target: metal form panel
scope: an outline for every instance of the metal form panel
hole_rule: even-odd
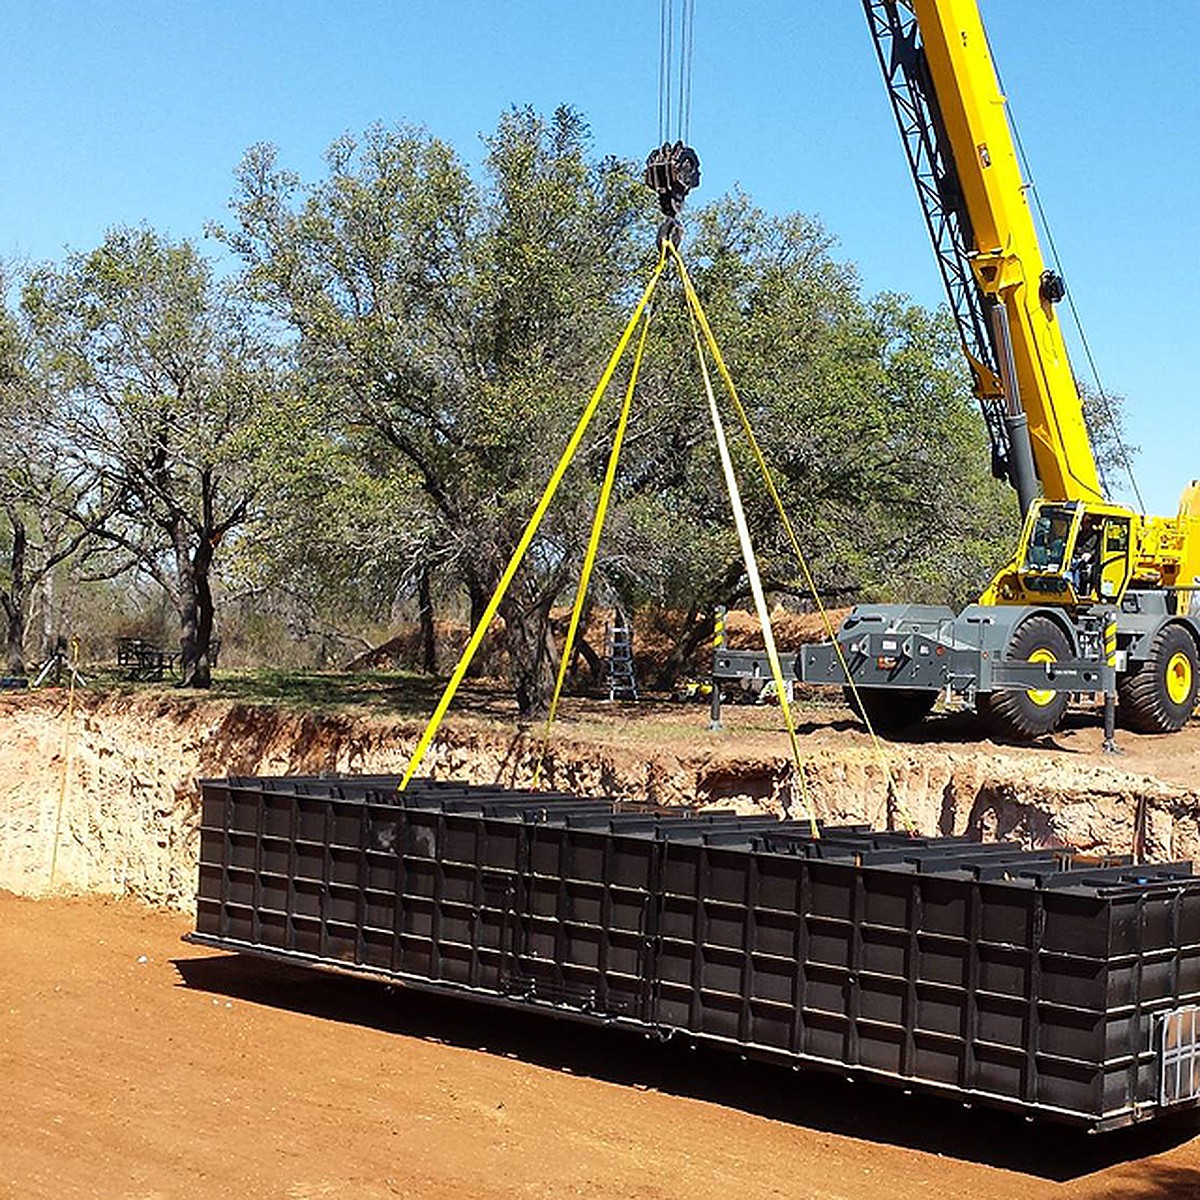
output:
[[[922,839],[860,827],[827,828],[814,840],[806,823],[417,780],[401,795],[394,776],[205,780],[195,942],[376,975],[530,1007],[551,1014],[732,1047],[744,1055],[896,1082],[1103,1130],[1197,1102],[1200,983],[1200,882],[1187,862],[1150,866],[950,838]]]

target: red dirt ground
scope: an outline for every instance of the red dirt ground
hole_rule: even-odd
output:
[[[976,1110],[651,1044],[621,1035],[597,1035],[348,978],[312,974],[196,949],[179,942],[188,918],[126,901],[21,899],[0,892],[0,1198],[116,1197],[140,1200],[234,1195],[299,1200],[400,1197],[629,1197],[644,1200],[781,1197],[852,1200],[978,1197],[984,1200],[1181,1200],[1200,1195],[1200,1143],[1186,1130],[1151,1128],[1092,1138]]]

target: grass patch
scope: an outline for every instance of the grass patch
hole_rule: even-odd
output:
[[[424,676],[402,672],[322,672],[259,669],[216,672],[208,695],[215,699],[324,713],[345,709],[365,710],[398,715],[416,715],[431,710],[440,689],[439,681]]]
[[[232,702],[323,714],[354,711],[401,717],[426,718],[432,713],[446,680],[405,671],[371,672],[325,672],[263,668],[214,671],[211,689],[181,689],[172,677],[150,681],[131,680],[113,667],[86,667],[87,692],[107,696],[157,695]],[[517,711],[509,689],[501,680],[465,681],[455,698],[454,711],[473,714],[488,719],[514,720]]]
[[[166,699],[229,702],[324,716],[353,713],[410,720],[421,725],[430,718],[445,685],[445,679],[401,671],[327,672],[262,668],[215,671],[211,690],[181,689],[170,677],[161,681],[130,681],[113,668],[86,667],[89,694],[108,696],[159,696]],[[779,737],[784,724],[777,708],[727,703],[722,714],[728,733],[715,735],[708,728],[708,703],[676,703],[663,694],[650,693],[637,703],[610,703],[594,695],[564,695],[553,738],[621,745],[648,753],[665,746],[733,745],[740,738]],[[511,735],[517,725],[536,738],[542,735],[543,721],[520,721],[510,687],[503,679],[466,680],[458,691],[447,718],[452,725],[499,728]],[[827,721],[830,705],[803,700],[792,709],[801,731],[808,721],[820,726]]]

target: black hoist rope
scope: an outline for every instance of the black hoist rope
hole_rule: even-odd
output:
[[[670,124],[670,78],[673,54],[672,44],[673,32],[673,0],[660,0],[660,26],[658,80],[658,140],[661,145],[668,140]]]
[[[658,79],[658,140],[661,145],[675,140],[685,142],[689,139],[691,118],[695,13],[695,0],[680,0],[677,14],[674,0],[660,0],[660,25]]]
[[[659,245],[669,240],[678,247],[683,237],[678,218],[688,193],[700,184],[700,163],[698,155],[687,143],[690,129],[695,0],[680,0],[677,23],[674,0],[660,0],[660,32],[658,86],[659,143],[646,159],[644,182],[656,192],[665,219],[659,229]],[[677,87],[678,100],[674,113],[675,122],[673,129],[672,91]]]
[[[678,138],[686,143],[690,137],[690,127],[692,92],[692,69],[694,42],[694,22],[695,0],[681,0],[680,53],[679,69]]]
[[[1065,298],[1096,388],[1097,397],[1101,402],[1122,467],[1127,476],[1140,511],[1145,514],[1146,506],[1132,462],[1130,450],[1122,435],[1115,404],[1104,387],[1093,350],[1071,289],[1066,287]],[[1033,179],[1030,161],[1027,155],[1011,100],[1007,100],[1007,92],[997,69],[997,81],[1005,97],[1009,120],[1028,192],[1032,194],[1036,211],[1056,272],[1061,279],[1065,277],[1060,255],[1039,191]],[[1104,464],[1097,460],[1097,468],[1105,493],[1109,492]]]

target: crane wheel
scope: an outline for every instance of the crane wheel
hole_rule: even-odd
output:
[[[1060,724],[1069,700],[1068,694],[1047,689],[1031,689],[1026,691],[1004,691],[982,694],[978,698],[978,710],[996,735],[1005,740],[1028,740],[1050,733]],[[1004,657],[1013,660],[1035,662],[1056,662],[1072,657],[1072,650],[1066,635],[1057,623],[1045,616],[1035,615],[1025,620],[1012,635]]]
[[[1122,676],[1118,682],[1119,716],[1123,726],[1139,733],[1168,733],[1178,731],[1186,724],[1196,707],[1200,676],[1200,655],[1193,637],[1183,625],[1171,624],[1163,627],[1154,638],[1147,658]]]
[[[937,697],[937,692],[905,688],[872,688],[858,686],[856,696],[849,687],[842,689],[845,702],[858,717],[865,718],[878,733],[898,733],[919,724],[929,714]]]

